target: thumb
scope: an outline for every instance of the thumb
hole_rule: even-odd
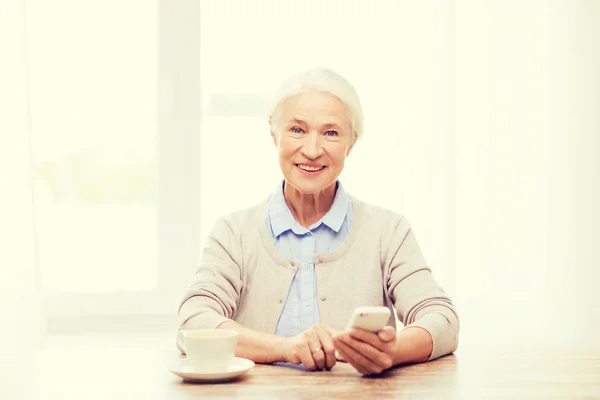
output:
[[[394,328],[390,326],[385,326],[382,330],[378,332],[378,336],[382,341],[387,342],[391,341],[395,338],[396,332]]]

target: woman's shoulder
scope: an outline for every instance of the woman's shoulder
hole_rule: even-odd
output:
[[[360,214],[364,220],[369,222],[370,225],[374,222],[382,225],[393,226],[403,223],[409,224],[404,214],[382,206],[362,201],[353,196],[349,196],[352,200],[353,206],[355,213]]]
[[[258,226],[257,223],[264,223],[268,198],[267,198],[259,203],[240,209],[229,212],[220,216],[217,220],[217,224],[224,224],[228,225],[230,229],[238,233],[244,232],[249,228]]]
[[[403,243],[405,238],[411,230],[411,226],[405,215],[397,211],[381,206],[364,202],[353,198],[353,207],[358,210],[361,216],[356,219],[360,221],[360,234],[364,240],[372,240],[379,243],[382,252],[390,251],[389,249],[395,249]]]

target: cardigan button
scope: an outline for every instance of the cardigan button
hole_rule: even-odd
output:
[[[323,295],[323,296],[320,297],[321,301],[326,301],[327,297]]]

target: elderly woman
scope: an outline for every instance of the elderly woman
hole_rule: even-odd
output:
[[[346,192],[338,179],[346,160],[362,133],[362,111],[358,95],[352,86],[338,74],[326,69],[314,69],[293,76],[285,82],[277,93],[269,118],[272,140],[277,150],[284,179],[263,203],[220,218],[213,227],[193,282],[185,294],[179,310],[179,330],[215,328],[235,330],[239,333],[237,355],[261,363],[283,362],[302,365],[309,370],[330,369],[339,361],[346,361],[362,374],[376,374],[395,365],[428,361],[450,353],[457,348],[459,324],[458,317],[450,299],[434,280],[406,218],[388,210],[364,203]],[[385,306],[393,310],[405,327],[397,333],[393,314],[384,329],[376,334],[358,329],[344,330],[354,309],[359,306]],[[179,333],[177,346],[184,351]]]

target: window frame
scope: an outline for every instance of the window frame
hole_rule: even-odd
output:
[[[200,81],[200,4],[193,0],[184,0],[176,2],[157,0],[158,45],[157,108],[156,166],[157,192],[156,204],[157,220],[157,245],[158,287],[152,290],[134,291],[118,291],[98,293],[51,291],[43,293],[44,314],[48,323],[69,319],[69,326],[73,326],[73,317],[140,315],[175,315],[183,292],[192,275],[200,253],[200,122],[201,104]],[[81,317],[81,323],[85,325],[86,319]]]

